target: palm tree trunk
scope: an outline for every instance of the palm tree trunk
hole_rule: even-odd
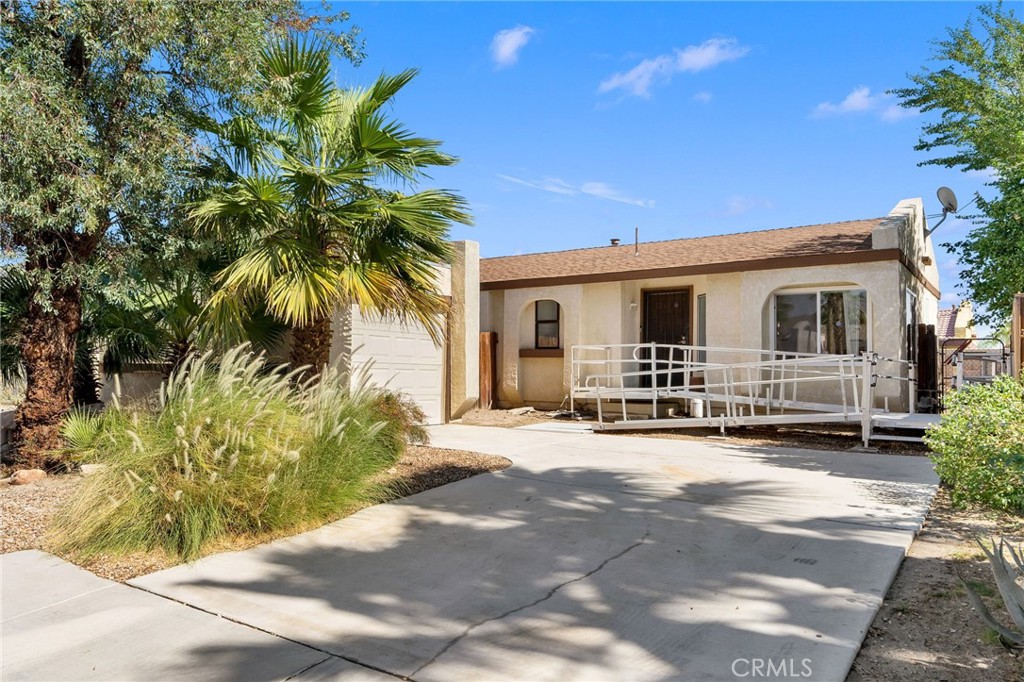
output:
[[[171,374],[178,370],[193,351],[191,340],[179,338],[171,341],[164,358],[164,368],[163,377],[166,381]]]
[[[97,377],[97,370],[95,358],[96,350],[86,330],[80,330],[76,344],[76,351],[73,384],[73,401],[75,405],[90,405],[100,402],[100,391],[101,387]]]
[[[72,405],[77,334],[81,324],[81,292],[77,284],[52,290],[48,309],[32,298],[29,302],[20,342],[20,352],[26,375],[26,395],[16,411],[12,439],[16,451],[12,459],[16,465],[32,468],[51,468],[60,465],[63,459],[57,451],[63,444],[60,432],[60,422]]]
[[[293,328],[290,361],[293,368],[307,365],[311,368],[307,374],[319,374],[330,361],[330,354],[332,331],[330,316],[324,316],[313,321],[308,325]]]

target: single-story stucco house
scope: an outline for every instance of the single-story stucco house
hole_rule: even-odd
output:
[[[574,345],[661,343],[744,349],[766,349],[798,353],[854,354],[867,351],[898,360],[915,359],[917,323],[935,324],[940,296],[938,271],[921,199],[902,200],[885,217],[722,235],[481,259],[480,264],[480,330],[497,333],[497,401],[503,407],[527,404],[546,408],[560,405],[572,389],[571,349]],[[912,399],[906,382],[879,388],[874,397],[894,410],[905,410]]]

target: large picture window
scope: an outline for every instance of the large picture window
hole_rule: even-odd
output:
[[[823,289],[780,292],[774,296],[774,348],[778,351],[797,353],[858,354],[868,349],[868,317],[866,292],[861,289]]]
[[[536,341],[535,348],[540,349],[556,349],[560,347],[560,314],[558,302],[551,300],[538,300],[536,304]]]

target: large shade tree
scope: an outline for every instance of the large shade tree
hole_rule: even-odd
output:
[[[289,41],[268,47],[260,66],[261,90],[269,95],[261,116],[241,115],[219,122],[209,119],[206,126],[224,141],[223,154],[212,163],[210,175],[225,177],[224,187],[193,207],[192,216],[202,235],[234,245],[239,257],[218,275],[219,288],[207,308],[209,323],[224,336],[242,336],[240,325],[245,311],[259,306],[292,328],[291,363],[318,371],[329,359],[332,314],[338,305],[357,304],[364,313],[420,323],[438,340],[443,335],[446,300],[438,291],[438,267],[451,259],[447,233],[452,222],[470,223],[464,200],[453,192],[435,189],[412,191],[430,168],[454,164],[456,159],[440,151],[440,142],[413,134],[387,114],[396,94],[415,76],[414,70],[379,78],[367,89],[338,90],[331,81],[329,53],[314,42]]]
[[[0,6],[0,236],[7,258],[21,266],[28,286],[27,311],[19,332],[19,349],[28,388],[15,416],[16,462],[31,466],[56,464],[60,420],[71,404],[76,346],[82,318],[82,282],[109,274],[140,251],[172,258],[188,245],[165,236],[197,147],[193,122],[196,112],[214,112],[231,95],[251,91],[260,52],[268,36],[321,30],[330,19],[304,16],[295,0],[242,0],[238,2],[208,2],[196,0],[63,2],[55,0],[5,0]],[[332,46],[354,58],[359,51],[350,34],[330,36]]]
[[[924,125],[916,150],[940,153],[922,163],[990,174],[994,197],[977,197],[980,214],[973,216],[975,225],[966,238],[947,247],[959,255],[966,295],[982,306],[975,310],[977,321],[998,326],[1008,319],[1014,292],[1024,290],[1024,96],[1024,25],[1009,8],[999,4],[979,6],[977,15],[962,27],[950,29],[946,38],[935,43],[934,60],[939,66],[910,76],[913,86],[894,91],[903,106],[932,114]]]

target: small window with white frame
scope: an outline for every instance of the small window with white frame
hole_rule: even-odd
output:
[[[847,287],[793,289],[777,292],[773,298],[773,350],[789,353],[825,354],[858,354],[870,348],[868,299],[864,289]]]

